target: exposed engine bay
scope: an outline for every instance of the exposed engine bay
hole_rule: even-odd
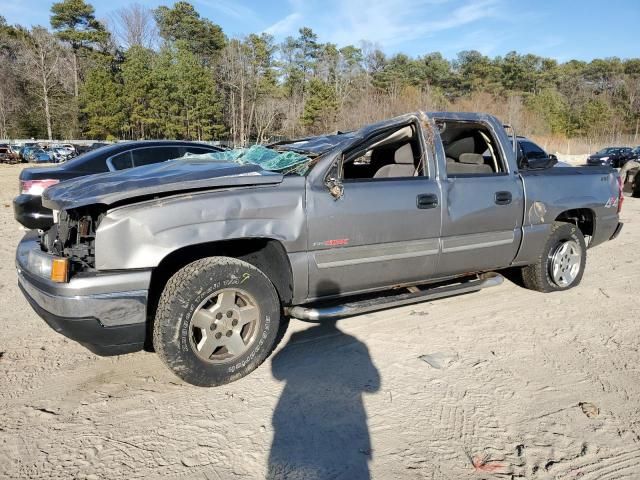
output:
[[[85,212],[68,212],[64,210],[60,212],[58,221],[48,230],[41,233],[40,238],[40,244],[43,251],[58,256],[67,257],[71,260],[72,271],[83,271],[95,269],[95,240],[96,230],[106,213],[92,214]]]

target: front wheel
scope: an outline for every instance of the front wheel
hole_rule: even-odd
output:
[[[287,320],[282,317],[278,295],[272,283],[264,273],[250,264],[240,260],[224,257],[210,257],[198,260],[182,268],[167,282],[158,304],[153,332],[154,348],[162,360],[178,377],[191,384],[199,386],[218,386],[244,377],[258,367],[274,349],[285,330]]]
[[[536,263],[522,268],[523,283],[527,288],[545,293],[565,290],[577,286],[581,281],[586,263],[586,244],[582,233],[576,225],[563,222],[555,222],[552,226],[550,234]]]

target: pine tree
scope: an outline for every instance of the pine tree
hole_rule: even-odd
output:
[[[81,50],[107,42],[109,35],[104,26],[95,18],[93,6],[84,2],[84,0],[63,0],[62,2],[54,3],[51,8],[51,25],[56,33],[57,37],[70,44],[73,52],[74,90],[75,97],[79,96],[79,72],[78,57]]]

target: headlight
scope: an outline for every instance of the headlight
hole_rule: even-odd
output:
[[[58,283],[66,283],[69,279],[69,262],[68,258],[53,256],[40,251],[30,250],[28,257],[28,269],[30,272],[42,277]]]
[[[51,274],[52,266],[52,259],[53,257],[42,252],[38,252],[34,250],[30,250],[28,257],[28,263],[29,271],[41,277],[46,278],[50,278]]]
[[[607,161],[609,159],[608,155],[607,157],[601,157],[600,160],[603,161]]]

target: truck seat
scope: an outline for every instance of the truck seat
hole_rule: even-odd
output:
[[[379,170],[376,171],[374,178],[412,177],[415,170],[413,149],[410,143],[405,143],[394,152],[394,163],[382,166]]]
[[[447,174],[489,174],[493,173],[493,169],[484,162],[484,158],[481,154],[471,153],[462,153],[457,162],[447,162]]]

